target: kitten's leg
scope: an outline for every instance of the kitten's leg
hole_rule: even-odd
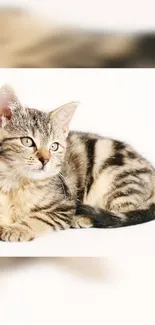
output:
[[[0,226],[0,239],[3,241],[29,241],[39,236],[47,233],[53,231],[51,230],[55,230],[57,231],[61,229],[65,229],[65,226],[64,228],[59,224],[54,222],[52,216],[50,218],[46,215],[43,213],[36,213],[38,214],[34,214],[28,218],[24,219],[24,221],[19,223],[15,223],[11,225],[7,226]]]
[[[137,182],[136,184],[129,179],[130,180],[126,180],[125,186],[123,182],[121,189],[119,188],[114,191],[109,192],[109,195],[107,195],[107,198],[102,201],[100,206],[97,206],[105,210],[110,211],[116,213],[125,213],[127,212],[136,210],[140,208],[146,208],[147,204],[147,199],[149,199],[151,195],[152,191],[152,188],[147,186],[147,190],[143,185],[143,184]],[[75,218],[74,216],[72,223],[72,227],[77,228],[82,228],[93,227],[93,220],[88,217],[84,216],[76,216]],[[89,206],[89,201],[88,204]]]
[[[0,226],[0,239],[4,241],[28,241],[34,239],[34,238],[52,231],[56,231],[66,229],[71,227],[71,221],[74,214],[75,216],[75,208],[72,206],[68,205],[64,206],[61,208],[61,202],[60,205],[59,211],[49,211],[48,209],[48,213],[43,211],[36,212],[31,214],[28,218],[26,218],[18,223],[15,223],[11,225],[7,226]]]
[[[5,241],[29,241],[34,239],[35,237],[35,232],[30,227],[27,222],[24,222],[24,221],[20,223],[14,223],[10,225],[0,225],[0,240]]]
[[[71,226],[74,228],[89,228],[94,226],[93,219],[86,216],[75,216],[73,218]],[[116,213],[124,213],[130,211],[137,210],[139,206],[139,205],[132,203],[127,200],[126,201],[122,206],[114,203],[109,211]]]
[[[118,197],[114,192],[114,195],[112,194],[110,199],[101,207],[104,209],[113,212],[127,212],[137,210],[138,208],[142,208],[146,203],[145,197],[142,192],[138,193],[134,193],[134,188],[133,190],[133,194],[129,194],[118,192]]]

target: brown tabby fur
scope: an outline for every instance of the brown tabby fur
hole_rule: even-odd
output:
[[[49,113],[23,107],[19,102],[12,89],[8,86],[3,86],[0,91],[0,119],[1,123],[0,142],[0,239],[4,241],[24,241],[30,240],[42,234],[61,229],[97,226],[102,227],[117,227],[140,223],[155,219],[154,194],[155,185],[154,178],[154,168],[128,145],[115,140],[105,138],[97,135],[78,132],[69,132],[69,124],[78,103],[69,103]]]

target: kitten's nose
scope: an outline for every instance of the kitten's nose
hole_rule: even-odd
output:
[[[44,166],[48,163],[50,159],[50,155],[49,151],[48,151],[44,148],[40,148],[38,152],[38,158],[39,160],[42,164]]]
[[[42,157],[40,157],[39,160],[42,164],[43,166],[47,164],[49,161],[49,159],[46,159]]]

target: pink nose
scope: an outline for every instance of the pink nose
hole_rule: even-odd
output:
[[[50,159],[50,155],[49,151],[44,148],[40,148],[38,152],[38,156],[37,154],[39,160],[42,164],[43,166],[47,164],[48,163]]]
[[[45,159],[44,157],[40,157],[39,160],[43,165],[43,166],[47,164],[49,161],[49,159]]]

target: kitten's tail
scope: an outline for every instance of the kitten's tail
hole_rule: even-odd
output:
[[[93,222],[93,226],[96,228],[115,228],[129,226],[145,223],[151,221],[155,219],[155,204],[149,205],[151,206],[147,209],[136,210],[128,212],[122,213],[115,213],[98,208],[92,207],[88,205],[80,204],[77,208],[76,213],[77,217],[79,215],[87,216],[91,218]]]

